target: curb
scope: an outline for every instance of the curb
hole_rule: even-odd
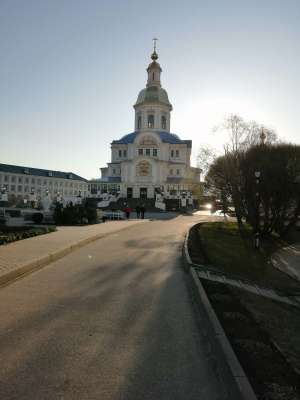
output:
[[[295,269],[290,267],[288,263],[284,263],[284,261],[282,261],[282,254],[279,252],[288,248],[287,246],[286,248],[284,248],[275,253],[271,258],[271,262],[273,266],[282,272],[290,276],[298,281],[300,281],[300,275],[299,271],[295,271]]]
[[[38,270],[48,265],[53,262],[57,261],[62,258],[74,251],[101,238],[109,236],[131,227],[136,224],[129,226],[125,226],[115,231],[110,232],[106,233],[101,233],[81,240],[70,245],[65,248],[59,250],[35,260],[29,262],[29,263],[22,265],[14,270],[0,276],[0,288],[10,284],[17,280]]]
[[[221,372],[223,375],[229,372],[238,392],[240,399],[245,400],[257,400],[257,398],[247,376],[244,371],[235,354],[223,328],[218,318],[198,277],[192,263],[188,250],[188,241],[191,227],[187,233],[183,247],[183,254],[184,268],[191,278],[197,300],[204,310],[209,322],[209,329],[217,351],[221,355],[225,358],[226,364],[225,366],[220,365]]]

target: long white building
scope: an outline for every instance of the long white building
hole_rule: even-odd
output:
[[[190,162],[192,146],[192,140],[183,140],[177,135],[170,132],[172,106],[169,100],[167,92],[161,85],[161,75],[162,69],[157,61],[158,57],[155,49],[151,56],[152,61],[147,68],[148,77],[146,87],[139,92],[134,108],[135,112],[134,121],[134,132],[130,133],[111,143],[111,161],[105,168],[101,168],[101,178],[90,183],[91,192],[95,195],[105,192],[120,192],[121,198],[154,198],[157,191],[165,195],[189,191],[200,183],[200,169],[191,167]]]
[[[74,201],[77,196],[81,196],[83,198],[88,196],[88,181],[85,179],[71,172],[65,172],[41,169],[28,167],[4,164],[0,164],[0,193],[6,193],[9,199],[21,200],[42,199],[47,195],[51,200],[56,200],[58,196],[70,201]]]

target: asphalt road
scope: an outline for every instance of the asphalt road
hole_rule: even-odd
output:
[[[188,290],[187,278],[181,267],[181,250],[183,238],[187,228],[202,217],[180,217],[165,221],[153,221],[132,227],[97,241],[34,273],[0,290],[0,400],[90,399],[111,400],[200,400],[222,399],[220,385],[214,374],[206,347]]]

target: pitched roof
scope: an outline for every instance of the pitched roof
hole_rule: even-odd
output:
[[[192,147],[192,141],[190,140],[181,140],[178,135],[171,133],[163,131],[154,131],[154,133],[158,134],[162,142],[172,144],[185,144],[189,147]],[[136,137],[139,133],[140,132],[133,132],[124,136],[120,139],[119,140],[115,140],[110,144],[128,144],[133,143]]]
[[[5,164],[1,164],[0,162],[0,172],[17,174],[26,175],[31,175],[43,177],[54,178],[69,179],[78,180],[86,182],[88,181],[84,178],[79,176],[78,175],[71,172],[66,172],[49,170],[33,168],[29,167],[20,166]]]

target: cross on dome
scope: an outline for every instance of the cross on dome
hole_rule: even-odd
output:
[[[158,57],[156,50],[156,43],[158,40],[158,38],[154,38],[152,39],[153,41],[153,52],[151,56],[151,58],[154,62],[155,61],[159,58]]]

